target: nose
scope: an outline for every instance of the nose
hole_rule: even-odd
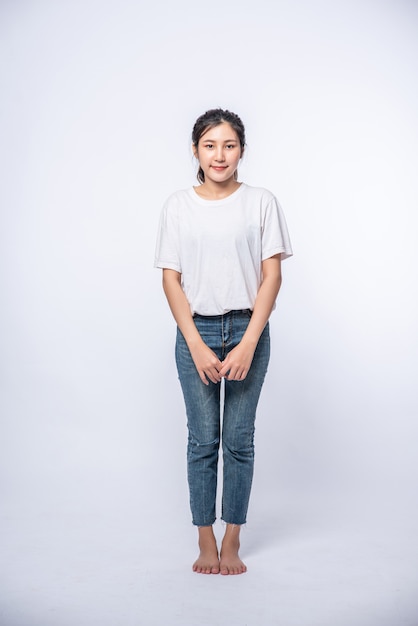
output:
[[[215,160],[218,162],[223,162],[225,159],[224,155],[223,146],[218,146],[216,150]]]

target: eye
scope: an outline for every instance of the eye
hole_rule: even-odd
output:
[[[205,147],[210,149],[213,148],[213,144],[205,144]]]
[[[236,147],[235,144],[229,144],[226,146],[228,149],[232,149]]]

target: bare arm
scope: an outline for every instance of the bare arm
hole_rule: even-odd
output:
[[[258,341],[271,313],[272,309],[280,288],[282,279],[281,270],[281,259],[279,254],[262,261],[262,267],[263,279],[256,298],[252,316],[246,331],[241,341],[227,356],[223,362],[219,374],[231,380],[244,380],[249,371]]]
[[[216,355],[203,341],[195,325],[188,301],[181,286],[181,274],[175,270],[167,269],[163,269],[163,288],[169,304],[171,311],[176,322],[185,339],[199,375],[204,384],[208,385],[208,379],[215,383],[219,382],[221,378],[220,372],[222,364]]]

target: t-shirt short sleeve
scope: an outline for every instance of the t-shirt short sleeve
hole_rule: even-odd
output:
[[[269,202],[265,206],[262,224],[262,261],[263,261],[277,254],[280,254],[282,261],[293,254],[289,235],[286,222],[282,208],[275,197],[273,196]]]
[[[154,268],[172,269],[180,273],[182,272],[180,257],[180,247],[178,221],[178,204],[169,199],[163,207],[161,214],[155,253]]]

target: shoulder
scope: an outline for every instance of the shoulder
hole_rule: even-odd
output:
[[[168,196],[164,203],[165,206],[171,205],[175,205],[185,201],[186,199],[190,197],[190,189],[182,189],[174,192]]]
[[[163,214],[167,215],[178,215],[179,212],[185,205],[190,203],[192,197],[190,189],[182,189],[174,192],[167,197],[163,205],[162,210]]]
[[[268,203],[276,199],[275,195],[270,191],[267,188],[251,186],[245,183],[243,183],[244,188],[244,192],[247,197],[251,197],[251,199],[257,199],[263,202]]]
[[[185,206],[186,205],[190,205],[195,203],[195,194],[192,187],[188,187],[187,189],[180,189],[169,195],[164,203],[163,208],[166,211],[175,210]]]

